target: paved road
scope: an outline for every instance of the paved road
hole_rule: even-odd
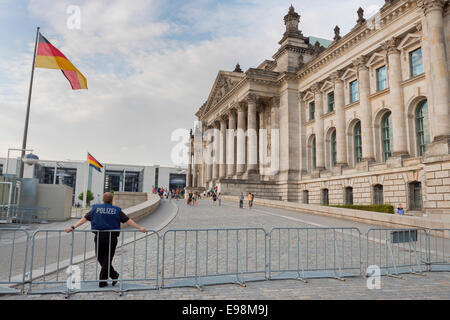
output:
[[[325,266],[353,267],[358,260],[357,239],[358,235],[346,229],[335,234],[310,231],[306,237],[296,232],[280,230],[278,234],[274,233],[270,244],[272,255],[264,260],[264,246],[267,244],[259,232],[262,228],[267,231],[274,227],[287,228],[318,227],[358,227],[363,234],[370,228],[374,226],[343,220],[279,209],[260,207],[239,209],[235,203],[226,202],[220,207],[213,207],[210,200],[202,200],[197,207],[188,206],[181,200],[173,203],[179,206],[178,215],[159,233],[162,237],[161,246],[157,251],[155,235],[149,235],[127,246],[124,251],[117,254],[113,263],[117,269],[120,264],[120,253],[125,257],[122,271],[125,279],[136,279],[144,277],[147,285],[151,286],[156,284],[156,264],[164,259],[164,268],[158,276],[159,282],[164,274],[166,286],[182,284],[186,279],[191,285],[195,274],[208,275],[219,273],[228,276],[239,275],[238,279],[261,276],[257,272],[263,270],[265,263],[270,263],[275,275],[284,275],[281,271],[296,268],[300,260],[304,262],[303,268],[314,271],[321,270]],[[450,272],[444,272],[421,275],[403,275],[401,279],[382,277],[381,290],[367,290],[365,277],[346,278],[345,282],[334,279],[310,279],[307,284],[294,280],[278,280],[247,282],[245,288],[235,284],[204,286],[203,291],[193,288],[178,287],[147,291],[134,291],[126,293],[121,299],[416,299],[450,299]],[[119,298],[118,293],[105,291],[92,293],[78,293],[69,297],[73,299],[104,299]],[[4,296],[1,299],[64,299],[59,293],[50,295]],[[95,261],[89,261],[82,269],[84,280],[96,281]],[[177,229],[201,229],[204,228],[240,228],[240,231],[177,231],[165,231]],[[398,248],[397,254],[411,257],[409,248]],[[372,241],[380,245],[380,255],[386,252],[384,244],[379,241]],[[34,289],[47,288],[52,286],[45,285]],[[364,261],[365,252],[363,247],[361,253]],[[327,259],[322,255],[327,250]],[[194,268],[197,260],[198,268]],[[320,255],[315,255],[318,249]]]

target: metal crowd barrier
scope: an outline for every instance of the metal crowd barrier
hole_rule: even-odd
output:
[[[398,229],[378,228],[376,229],[370,229],[367,233],[367,267],[374,265],[379,267],[382,275],[396,275],[404,273],[422,273],[427,270],[427,265],[429,256],[428,251],[428,233],[423,229]]]
[[[342,280],[346,277],[355,276],[360,276],[362,264],[361,259],[361,236],[360,231],[356,228],[272,228],[269,235],[270,240],[269,251],[269,279],[293,279],[304,280],[310,278],[319,278],[330,277]]]
[[[127,291],[189,286],[198,287],[213,284],[235,283],[245,286],[245,282],[254,281],[284,279],[336,278],[342,280],[348,277],[362,275],[362,259],[361,234],[358,228],[272,228],[268,234],[263,228],[187,229],[167,230],[161,238],[157,232],[149,230],[145,235],[136,230],[122,229],[117,240],[117,247],[112,264],[107,263],[108,274],[114,267],[120,275],[114,287],[110,278],[106,287],[99,288],[100,265],[98,261],[99,243],[94,244],[94,237],[107,234],[107,261],[111,259],[112,231],[76,230],[68,234],[62,230],[38,230],[30,236],[25,229],[0,228],[0,294],[21,294],[27,289],[27,294],[61,293],[67,296],[79,292],[112,291],[122,294]],[[450,229],[444,229],[388,229],[380,228],[367,231],[367,246],[366,267],[374,265],[379,267],[382,275],[394,276],[404,273],[421,273],[427,271],[450,271]],[[162,262],[160,267],[160,253]]]
[[[430,229],[428,233],[428,271],[450,271],[450,229]]]
[[[24,293],[24,288],[26,272],[27,259],[28,257],[29,235],[26,230],[15,228],[0,228],[0,294],[20,294]]]
[[[14,205],[10,205],[8,211],[9,209],[9,219],[12,223],[19,224],[44,223],[47,222],[48,216],[49,208],[41,207],[29,207]]]
[[[267,250],[265,229],[259,228],[245,228],[227,229],[169,230],[164,233],[163,240],[162,269],[162,288],[192,286],[200,288],[205,285],[213,284],[236,283],[244,286],[247,281],[266,280],[266,258]]]
[[[104,231],[76,230],[70,233],[59,230],[38,230],[31,237],[32,245],[30,267],[30,275],[28,294],[61,293],[67,296],[78,292],[111,291],[122,293],[131,290],[139,290],[158,289],[159,237],[157,232],[150,230],[144,235],[138,230],[120,230],[120,235],[117,239],[117,247],[112,263],[107,262],[108,276],[113,268],[120,274],[114,287],[110,278],[106,287],[99,288],[101,266],[97,260],[99,256],[104,256],[105,247],[101,247],[99,252],[100,241],[94,242],[94,237],[106,236],[107,252],[107,261],[111,260],[111,248],[114,242],[114,230]]]

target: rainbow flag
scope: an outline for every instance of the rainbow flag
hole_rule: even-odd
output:
[[[87,161],[91,167],[92,167],[101,173],[102,172],[101,170],[103,167],[89,152],[88,155]]]
[[[55,47],[43,36],[39,33],[38,43],[36,56],[35,67],[53,69],[57,69],[61,70],[64,75],[70,83],[73,90],[83,89],[87,89],[87,80],[61,52]]]

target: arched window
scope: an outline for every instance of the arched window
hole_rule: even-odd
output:
[[[322,205],[329,205],[329,190],[327,189],[322,189],[322,200],[321,198]]]
[[[303,196],[302,199],[304,204],[308,204],[309,202],[309,192],[308,190],[304,190],[303,192]]]
[[[382,117],[381,124],[382,145],[383,153],[383,161],[385,161],[390,157],[392,156],[393,137],[392,136],[392,121],[391,112],[389,111]]]
[[[345,190],[344,198],[345,200],[345,204],[353,205],[353,188],[351,187],[346,187]]]
[[[337,152],[336,135],[336,130],[334,130],[331,136],[331,162],[332,166],[336,166],[337,160]]]
[[[421,183],[417,181],[409,183],[409,192],[410,194],[409,199],[410,201],[409,206],[410,210],[422,210],[422,197],[421,193],[422,191],[421,187]]]
[[[361,162],[362,156],[362,148],[361,129],[361,123],[359,120],[355,125],[353,134],[354,136],[354,155],[355,163],[357,163]]]
[[[425,153],[425,145],[430,142],[429,125],[428,111],[428,107],[427,100],[423,100],[423,101],[419,103],[416,109],[415,115],[416,129],[417,145],[418,155],[421,156]]]
[[[382,204],[384,203],[383,196],[383,186],[379,184],[378,184],[373,187],[373,203],[376,204]]]
[[[311,147],[312,153],[312,169],[314,170],[316,167],[316,140],[315,135],[312,141],[312,145]]]

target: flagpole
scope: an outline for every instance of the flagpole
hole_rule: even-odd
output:
[[[24,155],[25,157],[25,152],[27,141],[28,128],[29,120],[30,109],[32,90],[34,74],[36,56],[38,41],[40,27],[37,27],[36,37],[34,51],[32,67],[30,83],[29,87],[29,91],[27,107],[25,122],[24,133],[23,137],[22,148],[20,164],[19,174],[19,178],[23,178],[24,165],[23,161]]]
[[[88,181],[89,179],[89,164],[87,161],[89,155],[88,151],[87,154],[85,162],[85,171],[87,174],[87,175],[85,174],[84,184],[83,201],[83,208],[86,208],[87,200]],[[86,178],[87,176],[87,180]]]

